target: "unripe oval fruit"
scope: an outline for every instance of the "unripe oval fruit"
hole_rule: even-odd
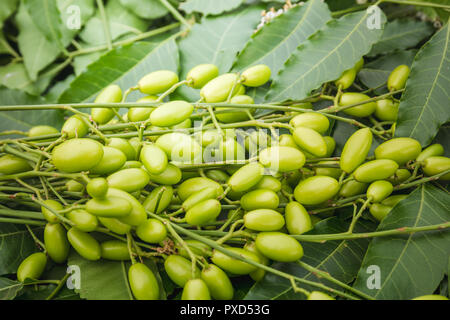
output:
[[[394,174],[387,179],[390,182],[394,185],[396,185],[400,184],[410,178],[412,174],[411,173],[408,169],[402,168],[401,169],[397,169]]]
[[[91,197],[96,198],[103,198],[106,196],[108,189],[108,183],[106,179],[102,178],[95,178],[90,180],[86,187],[86,190]]]
[[[213,199],[217,197],[217,192],[215,188],[213,187],[208,187],[194,193],[190,196],[184,201],[183,202],[182,207],[184,211],[187,211],[197,204],[204,201],[209,199]]]
[[[187,282],[192,278],[192,265],[191,261],[185,258],[178,255],[171,255],[164,261],[164,267],[167,274],[172,281],[180,287],[184,287]],[[195,275],[200,277],[200,272],[196,266],[195,269]]]
[[[334,178],[338,180],[342,173],[342,171],[339,167],[339,162],[335,161],[320,161],[316,164],[319,166],[314,168],[314,171],[316,175],[329,176]],[[326,167],[325,165],[330,165],[330,167]],[[321,167],[320,166],[320,165],[324,165],[325,166]],[[338,166],[336,167],[331,167],[331,166]]]
[[[86,259],[92,261],[99,260],[101,257],[101,249],[98,241],[94,238],[88,233],[82,231],[75,228],[71,228],[67,233],[67,237],[70,243],[77,253]]]
[[[108,196],[104,198],[99,199],[95,198],[90,200],[86,203],[86,210],[95,216],[102,217],[123,217],[129,215],[132,209],[131,205],[127,200],[117,197]]]
[[[190,136],[186,134],[177,132],[161,135],[156,141],[156,145],[162,149],[170,160],[180,162],[192,162],[201,159],[202,153],[202,149],[199,143]]]
[[[441,295],[437,295],[433,294],[434,295],[425,295],[414,298],[411,300],[450,300],[446,297]]]
[[[251,211],[247,212],[244,216],[244,224],[246,228],[257,231],[276,231],[281,229],[285,225],[285,221],[282,215],[278,212],[274,210],[270,209],[258,209]]]
[[[348,70],[347,70],[341,75],[339,79],[335,80],[335,84],[338,88],[340,85],[341,89],[346,89],[350,87],[353,83],[356,77],[356,75],[357,71],[353,68]]]
[[[299,260],[303,255],[303,249],[300,243],[296,240],[290,236],[280,232],[262,232],[257,235],[255,242],[257,249],[265,256],[272,260],[282,262],[293,262]]]
[[[210,257],[212,253],[212,248],[200,241],[192,239],[187,239],[186,238],[185,243],[194,254],[204,257]],[[191,258],[185,248],[181,245],[177,243],[177,250],[179,255],[187,259]]]
[[[262,150],[259,155],[259,161],[263,166],[268,167],[273,171],[286,172],[296,170],[302,168],[306,160],[304,154],[300,150],[291,147],[275,146]]]
[[[257,267],[247,263],[228,256],[225,254],[217,250],[214,250],[211,258],[212,262],[222,269],[233,274],[240,275],[244,275],[256,270]],[[254,253],[244,249],[232,247],[228,247],[227,250],[239,255],[248,260],[251,260],[258,263],[260,262],[260,258]]]
[[[242,82],[245,86],[250,87],[258,87],[263,85],[267,82],[269,81],[271,75],[271,71],[269,67],[268,66],[263,64],[259,64],[249,68],[244,71],[241,76]]]
[[[101,255],[102,259],[104,259],[116,261],[125,261],[130,260],[130,257],[128,249],[127,243],[119,240],[107,240],[109,241],[105,241],[100,244],[101,248]]]
[[[149,243],[159,243],[163,241],[167,236],[167,230],[163,223],[158,220],[154,219],[148,219],[137,227],[136,232],[137,236],[142,240]]]
[[[431,145],[425,149],[417,156],[416,161],[421,162],[425,160],[430,157],[438,156],[442,156],[444,153],[444,149],[442,145],[440,144],[435,144]]]
[[[441,156],[434,156],[426,159],[423,163],[422,168],[424,173],[428,176],[436,175],[437,174],[441,173],[450,169],[450,158]],[[450,173],[447,173],[439,178],[439,180],[445,181],[449,181],[450,179]]]
[[[394,174],[398,168],[398,164],[394,161],[389,159],[380,159],[378,160],[373,160],[363,164],[357,168],[354,172],[354,177],[357,181],[361,182],[370,183],[377,180],[384,180],[388,178]]]
[[[259,163],[251,163],[246,165],[245,165],[235,172],[230,178],[228,184],[233,191],[239,192],[248,190],[258,183],[262,179],[264,172],[264,167]]]
[[[167,156],[165,152],[160,148],[156,145],[152,144],[147,144],[141,149],[140,156],[140,160],[143,164],[148,172],[152,174],[159,174],[163,172],[167,168],[168,162]]]
[[[403,89],[409,76],[410,72],[410,68],[406,65],[399,65],[391,72],[388,78],[387,82],[387,86],[390,91],[393,91]]]
[[[82,171],[87,171],[99,164],[104,154],[102,145],[98,142],[94,140],[83,138],[78,139],[72,139],[64,142],[54,148],[52,154],[52,159],[53,163],[58,170],[69,173],[81,172]]]
[[[112,84],[103,89],[97,97],[93,103],[118,103],[122,101],[122,90],[118,85]],[[91,108],[91,116],[94,121],[98,124],[102,125],[108,123],[113,117],[114,119],[115,114],[113,110],[108,108]]]
[[[206,103],[215,103],[222,102],[227,100],[234,86],[234,90],[232,96],[236,95],[239,91],[240,86],[241,86],[238,82],[239,79],[237,74],[231,73],[227,73],[213,79],[203,86],[200,92],[200,95]]]
[[[375,203],[370,206],[369,210],[372,216],[378,221],[382,221],[387,215],[391,210],[392,208],[393,207],[389,206],[379,203]]]
[[[140,202],[136,198],[130,194],[122,190],[113,188],[109,188],[108,191],[107,197],[115,197],[120,198],[127,201],[131,204],[131,210],[130,214],[123,217],[119,217],[119,220],[124,223],[133,226],[138,226],[146,220],[147,216],[144,208]]]
[[[213,64],[200,64],[191,69],[185,79],[189,81],[188,85],[195,89],[200,89],[207,83],[219,75],[219,69]]]
[[[45,125],[39,125],[31,128],[28,132],[28,137],[37,137],[45,135],[49,135],[58,134],[59,132],[57,129],[51,126]]]
[[[173,126],[178,124],[184,121],[190,117],[194,109],[193,105],[187,102],[179,100],[181,101],[172,101],[161,105],[154,110],[150,115],[150,120],[152,124],[157,126],[164,127]]]
[[[110,218],[100,217],[98,219],[101,223],[104,226],[111,231],[115,233],[120,235],[124,235],[130,231],[131,230],[131,226],[120,221],[120,220],[114,218]]]
[[[324,293],[319,291],[312,291],[308,296],[307,300],[335,300],[335,299],[327,294]]]
[[[308,205],[316,205],[324,202],[329,200],[335,196],[339,190],[339,184],[337,180],[333,178],[325,176],[313,176],[302,181],[298,184],[294,191],[294,195],[296,200],[301,204]]]
[[[66,261],[69,254],[70,246],[67,237],[65,228],[60,224],[55,224],[47,223],[44,230],[44,242],[47,252],[47,253],[52,260],[57,263],[62,263]]]
[[[263,177],[252,189],[256,190],[257,189],[263,189],[270,190],[274,192],[279,192],[281,189],[281,183],[277,178],[270,176],[263,176]]]
[[[408,161],[416,159],[422,150],[420,143],[416,139],[401,137],[403,138],[395,138],[387,141],[379,145],[375,150],[375,155],[376,159],[390,159],[396,161],[400,165],[405,165]]]
[[[159,184],[166,185],[172,185],[176,184],[181,181],[182,177],[182,173],[180,169],[176,166],[172,164],[169,163],[166,168],[162,173],[156,175],[154,174],[149,174],[150,178],[151,181]]]
[[[73,210],[66,214],[67,218],[74,223],[74,227],[82,231],[89,232],[91,232],[97,229],[98,225],[98,221],[97,217],[91,214],[87,211],[83,209],[75,209],[77,210]]]
[[[336,142],[335,142],[334,138],[333,138],[329,136],[324,136],[323,138],[327,146],[327,151],[325,157],[331,157],[334,152],[336,146]]]
[[[142,263],[135,263],[129,268],[128,273],[128,278],[130,286],[132,292],[134,297],[138,300],[157,300],[159,297],[159,286],[156,278],[152,271],[148,267]]]
[[[112,173],[122,168],[125,163],[127,159],[125,155],[121,150],[107,146],[103,146],[103,150],[104,154],[100,162],[94,167],[90,171],[90,173],[103,175]]]
[[[214,169],[206,171],[206,175],[207,177],[217,182],[222,183],[226,183],[227,180],[228,182],[229,176],[229,175],[223,171]]]
[[[306,113],[302,113],[298,115],[291,119],[290,125],[294,127],[306,127],[314,130],[323,135],[328,129],[330,124],[327,117],[319,113],[308,112]]]
[[[118,149],[124,153],[128,161],[137,159],[137,155],[136,151],[130,143],[130,142],[131,141],[120,138],[110,138],[107,146]]]
[[[150,115],[155,108],[153,107],[133,107],[135,108],[130,108],[127,114],[127,117],[130,122],[139,122],[148,120]],[[156,96],[148,96],[138,99],[136,103],[141,103],[154,102],[159,98]]]
[[[108,185],[113,188],[119,189],[128,192],[134,192],[142,189],[150,182],[150,178],[146,171],[142,169],[138,168],[132,168],[128,169],[124,169],[116,172],[112,174],[107,177]]]
[[[364,59],[362,56],[361,59],[355,64],[354,69],[355,69],[357,73],[363,68],[364,64]]]
[[[357,182],[359,181],[353,180],[349,180],[343,184],[339,192],[339,196],[346,198],[358,195],[364,193],[368,187],[367,183]]]
[[[210,295],[209,290],[205,282],[201,279],[190,279],[185,285],[183,289],[181,300],[209,300],[211,299]]]
[[[393,190],[393,186],[390,182],[383,180],[379,180],[381,181],[376,181],[370,184],[370,186],[369,186],[366,194],[368,199],[369,199],[373,202],[381,202],[391,194]]]
[[[224,191],[221,185],[215,181],[208,178],[200,177],[191,178],[186,180],[177,187],[177,193],[181,200],[184,201],[193,194],[199,191],[208,187],[213,187],[216,191],[216,197],[222,195]]]
[[[324,157],[327,152],[327,146],[323,138],[319,133],[312,129],[304,127],[296,127],[293,133],[293,137],[297,145],[301,148],[317,157]]]
[[[159,70],[161,71],[156,71],[148,74],[139,80],[138,85],[139,90],[144,94],[153,95],[165,92],[169,89],[179,81],[177,74],[172,71],[166,70]]]
[[[211,221],[217,218],[221,211],[221,205],[219,201],[214,199],[210,199],[199,203],[195,205],[190,209],[186,213],[186,222],[191,225],[199,226]]]
[[[285,214],[286,226],[289,234],[295,235],[299,235],[304,233],[312,229],[313,227],[310,216],[304,207],[298,202],[292,201],[287,204],[285,210]]]
[[[61,134],[66,134],[68,139],[77,138],[81,138],[85,136],[89,131],[89,127],[85,124],[80,115],[74,115],[66,120],[62,127],[61,132]]]
[[[283,134],[279,136],[279,146],[282,146],[296,148],[298,149],[298,147],[292,135],[288,134]]]
[[[248,110],[252,115],[255,111],[255,109],[247,109],[225,108],[217,108],[216,111],[230,110],[230,112],[220,113],[216,113],[216,118],[223,123],[227,123],[240,122],[249,120],[249,116],[246,110]],[[254,104],[254,101],[252,97],[245,95],[236,95],[230,99],[230,104]]]
[[[154,189],[148,196],[144,202],[143,206],[146,210],[156,214],[158,214],[165,210],[170,204],[172,200],[173,196],[173,188],[170,186],[161,186]],[[156,208],[157,204],[159,206]]]
[[[392,101],[393,100],[387,99],[377,100],[376,105],[375,115],[379,120],[386,121],[395,121],[397,120],[399,104]]]
[[[9,175],[23,172],[28,171],[32,169],[27,160],[18,157],[14,155],[8,154],[5,155],[1,157],[0,158],[0,174]]]
[[[360,117],[366,117],[370,115],[375,111],[376,107],[376,102],[369,102],[364,104],[344,109],[343,112],[349,115]],[[363,102],[370,99],[370,97],[366,95],[361,93],[351,92],[342,93],[339,104],[342,108],[344,106],[349,106],[354,104]]]
[[[206,284],[212,297],[217,300],[231,300],[234,295],[234,289],[230,280],[227,274],[220,268],[213,264],[209,264],[201,273],[201,278]]]
[[[43,206],[41,206],[41,211],[44,217],[47,221],[51,223],[55,223],[59,222],[59,218],[50,210]],[[54,211],[59,211],[63,210],[63,208],[62,204],[57,201],[50,199],[46,200],[44,200],[43,203]]]
[[[240,200],[240,204],[243,209],[248,211],[252,210],[261,209],[276,209],[279,204],[279,198],[275,192],[271,190],[263,189],[256,189],[245,194]]]
[[[41,252],[37,252],[30,255],[22,261],[18,268],[17,273],[17,281],[24,282],[28,278],[36,280],[41,276],[45,269],[47,261],[47,258],[45,254]]]

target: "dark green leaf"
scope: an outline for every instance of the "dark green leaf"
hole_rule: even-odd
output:
[[[235,9],[240,6],[243,2],[243,0],[229,0],[225,1],[207,0],[188,0],[180,4],[180,8],[187,13],[197,12],[201,13],[205,15],[217,15]]]
[[[16,9],[18,5],[19,1],[20,0],[9,0],[7,1],[1,1],[0,4],[0,29],[2,29],[3,25],[3,23]]]
[[[439,284],[447,270],[448,258],[450,254],[450,234],[447,230],[415,233],[413,234],[375,238],[371,241],[354,287],[378,299],[408,299],[427,294],[432,294]],[[376,231],[389,230],[405,227],[417,227],[443,223],[450,221],[450,198],[446,192],[430,185],[422,185],[397,205],[380,224]],[[367,284],[371,281],[367,268],[374,265],[380,268],[380,288],[369,289]]]
[[[257,64],[267,64],[271,69],[272,75],[275,76],[288,58],[295,51],[299,44],[306,40],[310,36],[324,26],[327,21],[331,19],[331,15],[326,4],[319,0],[310,0],[306,4],[292,8],[283,14],[277,17],[271,22],[263,27],[256,33],[252,37],[244,49],[239,55],[233,69],[243,71],[246,67]]]
[[[399,108],[399,113],[395,135],[398,137],[410,137],[416,139],[425,147],[431,141],[438,131],[439,126],[450,120],[450,114],[448,106],[450,99],[448,88],[450,88],[450,79],[448,75],[450,68],[450,52],[449,48],[450,34],[450,24],[448,22],[446,26],[439,31],[421,48],[416,56],[411,69],[411,73],[406,85],[406,89],[402,96]]]
[[[344,71],[353,67],[359,59],[369,51],[371,47],[381,36],[382,30],[377,28],[369,29],[371,18],[367,10],[346,15],[340,19],[329,21],[324,28],[316,33],[300,45],[287,61],[274,80],[267,97],[268,101],[300,100],[305,98],[315,89],[324,83],[338,78]],[[384,15],[380,10],[380,26],[383,27],[386,19]]]
[[[19,292],[23,288],[23,284],[20,282],[14,281],[7,278],[4,278],[0,277],[0,300],[11,300],[15,298]]]
[[[12,63],[5,66],[0,66],[0,84],[10,89],[17,89],[26,92],[30,94],[37,95],[38,91],[28,76],[27,72],[23,63]]]

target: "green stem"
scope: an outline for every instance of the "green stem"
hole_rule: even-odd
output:
[[[70,274],[66,273],[62,279],[61,279],[56,287],[51,293],[45,300],[50,300],[58,294],[58,293],[62,288],[67,280],[70,276]]]
[[[97,4],[100,14],[103,26],[105,38],[106,39],[107,45],[108,50],[112,50],[112,43],[110,30],[108,20],[105,11],[104,7],[103,2],[102,0],[96,0]]]
[[[176,19],[186,26],[189,30],[191,27],[191,26],[179,12],[166,0],[159,0],[161,4],[167,8],[172,14],[175,18]]]
[[[387,3],[385,2],[390,3],[406,5],[410,5],[424,7],[428,7],[441,8],[445,10],[450,10],[450,5],[447,5],[430,2],[420,1],[399,0],[383,0],[380,2]]]

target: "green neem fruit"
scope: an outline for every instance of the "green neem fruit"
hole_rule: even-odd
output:
[[[67,119],[63,125],[61,130],[61,134],[66,134],[68,139],[77,138],[81,138],[85,136],[89,131],[89,128],[82,119],[80,115],[74,115]]]
[[[238,83],[239,79],[238,75],[234,73],[227,73],[213,79],[203,86],[200,92],[200,95],[206,103],[216,103],[226,101],[230,95],[231,91],[233,90],[232,96],[236,95],[239,92],[241,85]]]
[[[388,178],[394,174],[398,168],[398,164],[394,161],[389,159],[380,159],[378,160],[373,160],[365,163],[357,168],[354,172],[354,177],[357,181],[361,182],[370,183],[377,180],[384,180]]]
[[[258,209],[276,209],[279,204],[279,198],[275,192],[271,190],[263,189],[257,189],[247,193],[241,198],[240,203],[243,209],[248,211]]]
[[[99,244],[97,240],[88,233],[82,231],[75,228],[71,228],[67,233],[67,237],[70,243],[77,253],[87,260],[95,261],[101,259],[101,249]]]
[[[233,138],[225,138],[225,140],[221,140],[217,149],[212,152],[212,155],[216,161],[224,161],[241,160],[245,159],[245,151],[241,144],[240,144]],[[205,159],[209,158],[205,155]]]
[[[215,187],[207,187],[190,195],[185,201],[183,201],[182,207],[184,211],[187,211],[197,204],[204,201],[209,199],[213,199],[217,197],[217,191]]]
[[[327,146],[327,152],[325,156],[326,157],[331,157],[334,152],[336,146],[336,142],[335,142],[334,138],[333,138],[329,136],[324,136],[323,138]]]
[[[261,65],[256,65],[247,69],[242,73],[241,78],[243,84],[248,87],[258,87],[263,85],[267,82],[269,81],[271,75],[271,71],[269,67],[267,65],[259,64]]]
[[[189,81],[188,85],[195,89],[200,89],[206,84],[210,81],[215,78],[219,75],[219,71],[218,67],[213,64],[200,64],[191,69],[186,76],[186,80]]]
[[[299,147],[312,154],[318,157],[324,157],[327,152],[327,147],[326,143],[321,135],[316,131],[312,129],[304,127],[298,127],[294,129],[293,136],[296,143]]]
[[[94,167],[89,171],[93,174],[98,174],[103,175],[111,173],[121,169],[124,165],[127,159],[125,155],[121,150],[107,146],[103,146],[103,150],[104,154],[100,162]]]
[[[167,274],[172,281],[180,287],[184,287],[187,282],[192,279],[192,265],[191,261],[185,258],[178,255],[171,255],[164,261],[164,267]],[[195,273],[196,277],[200,277],[200,272],[196,266],[195,268]]]
[[[46,135],[50,135],[57,134],[60,132],[55,128],[47,125],[39,125],[31,128],[28,132],[28,137],[38,137]],[[43,140],[41,141],[45,141],[47,140]]]
[[[291,147],[275,146],[262,150],[259,155],[259,162],[264,166],[269,168],[273,171],[286,172],[301,169],[305,163],[306,159],[303,153],[299,150]]]
[[[118,103],[122,101],[122,91],[120,87],[114,84],[108,86],[102,90],[93,103]],[[94,121],[98,124],[102,125],[108,123],[113,117],[114,119],[115,114],[113,110],[108,108],[91,108],[91,116]]]
[[[335,300],[335,299],[327,294],[324,293],[319,291],[312,291],[308,296],[307,300]]]
[[[18,268],[17,273],[17,281],[24,282],[27,278],[37,280],[41,276],[45,269],[47,261],[47,258],[45,254],[41,252],[37,252],[32,254],[22,261]]]
[[[161,105],[154,110],[150,115],[150,120],[152,124],[158,126],[162,127],[166,127],[176,125],[184,121],[190,117],[194,109],[193,105],[187,102],[179,100],[180,101],[172,101]]]
[[[389,197],[385,199],[381,202],[384,205],[393,207],[395,206],[401,201],[407,198],[409,196],[407,195],[401,194],[403,195],[394,195]]]
[[[41,206],[41,211],[46,220],[51,223],[55,223],[59,222],[59,219],[52,211],[59,211],[63,210],[63,205],[57,201],[49,199],[50,200],[45,200],[42,202],[46,205],[45,206]],[[49,207],[50,209],[46,208]]]
[[[353,83],[356,77],[357,71],[353,68],[348,70],[347,70],[341,75],[339,79],[335,80],[335,84],[338,88],[340,85],[341,89],[346,89],[350,87]]]
[[[98,221],[97,217],[91,214],[85,210],[83,209],[75,209],[77,210],[73,210],[66,214],[67,218],[74,223],[74,227],[82,231],[89,232],[91,232],[97,229],[98,225]]]
[[[270,209],[257,209],[247,212],[244,216],[244,224],[246,228],[257,231],[276,231],[281,229],[285,225],[285,221],[282,215],[278,212],[274,210]]]
[[[191,162],[200,160],[202,156],[202,148],[198,142],[192,137],[188,135],[183,133],[174,132],[172,133],[168,133],[161,136],[156,140],[156,145],[160,147],[166,154],[169,159],[173,161],[180,162]]]
[[[158,282],[154,274],[145,264],[141,263],[135,263],[129,268],[128,273],[128,278],[130,286],[132,292],[134,297],[138,300],[157,300],[159,297],[159,287]]]
[[[83,192],[85,188],[85,186],[81,183],[75,180],[68,180],[65,185],[67,187],[67,191],[72,192]]]
[[[312,112],[308,112],[306,113],[302,113],[298,115],[291,119],[290,125],[294,127],[306,127],[314,130],[321,134],[323,134],[328,130],[329,126],[329,121],[327,117],[321,114]]]
[[[182,173],[180,169],[176,166],[172,164],[169,163],[166,168],[162,173],[156,175],[154,174],[149,174],[150,178],[151,181],[162,185],[172,185],[176,184],[181,181],[182,177]]]
[[[170,204],[172,200],[173,196],[173,188],[170,186],[160,186],[152,190],[152,191],[145,200],[143,206],[146,210],[153,213],[158,214],[164,211]]]
[[[128,224],[132,226],[138,226],[146,220],[147,216],[146,212],[144,208],[140,202],[133,196],[127,192],[119,189],[109,187],[107,197],[114,197],[121,198],[127,201],[131,204],[131,211],[129,215],[123,217],[119,217],[119,220],[124,223]]]
[[[389,206],[379,203],[375,203],[370,206],[369,210],[372,216],[378,221],[382,221],[387,215],[391,210],[392,208],[393,207]]]
[[[66,229],[60,224],[55,224],[47,223],[44,230],[44,242],[47,252],[49,256],[54,262],[58,263],[62,263],[66,261],[69,254],[70,249],[70,245],[68,241],[66,233]]]
[[[152,174],[159,174],[163,172],[167,168],[168,162],[167,156],[165,152],[161,148],[156,145],[152,144],[147,144],[143,146],[140,155],[140,160],[143,164],[148,172]]]
[[[131,226],[122,222],[119,220],[115,218],[111,218],[99,217],[98,219],[101,223],[104,226],[111,231],[115,233],[120,235],[124,235],[130,231],[131,230]]]
[[[179,129],[184,129],[191,128],[192,126],[192,120],[189,118],[181,122],[176,125],[172,126],[169,127],[169,128],[174,130]]]
[[[424,295],[411,299],[414,300],[450,300],[446,297],[441,295]]]
[[[133,161],[126,161],[122,167],[119,169],[139,168],[143,168],[142,167],[143,164],[139,161],[131,160]]]
[[[201,279],[190,279],[185,285],[182,293],[181,300],[211,300],[209,290],[205,282]]]
[[[194,254],[205,257],[209,257],[212,253],[212,248],[207,245],[197,240],[191,239],[187,239],[186,238],[185,243]],[[178,244],[177,246],[177,250],[179,255],[186,258],[190,258],[189,254],[183,246]]]
[[[363,192],[364,194],[367,189],[369,184],[365,183],[359,182],[355,180],[349,180],[343,184],[339,192],[339,196],[346,198],[362,194]]]
[[[408,169],[400,168],[402,169],[397,169],[394,174],[387,179],[390,182],[394,185],[396,185],[400,184],[405,181],[411,177],[411,173]]]
[[[230,280],[227,274],[220,268],[213,264],[209,264],[206,268],[202,270],[201,275],[202,279],[206,284],[212,297],[217,300],[231,300],[234,295],[234,289]]]
[[[222,111],[216,114],[216,118],[223,123],[227,123],[240,122],[249,120],[249,116],[246,110],[248,110],[252,115],[255,111],[255,109],[251,109],[221,108],[217,108],[216,111]],[[252,97],[245,95],[237,95],[232,97],[230,101],[231,104],[254,104],[254,101]],[[221,113],[226,110],[230,110],[230,112]]]
[[[375,115],[379,120],[386,121],[395,121],[397,120],[399,104],[392,101],[393,100],[387,99],[377,100],[376,105]]]
[[[321,165],[328,165],[332,166],[334,165],[338,168],[328,167],[316,167],[315,166],[314,171],[316,175],[329,176],[334,178],[338,180],[341,175],[342,171],[339,167],[339,162],[337,161],[321,161],[316,164]]]
[[[220,183],[224,183],[229,180],[229,175],[225,172],[221,170],[213,169],[212,170],[208,170],[206,173],[206,176],[211,179]]]
[[[130,141],[120,138],[110,138],[107,146],[118,149],[124,153],[128,161],[133,160],[137,160],[137,153],[133,146],[130,143]]]
[[[388,78],[387,82],[387,86],[390,91],[393,91],[403,89],[409,76],[410,72],[410,68],[406,65],[399,65],[391,72]]]
[[[355,64],[354,69],[355,69],[357,73],[363,68],[364,64],[364,59],[363,57]]]
[[[193,194],[199,191],[208,187],[216,188],[216,197],[222,195],[224,191],[221,185],[215,181],[207,178],[201,177],[194,177],[186,180],[178,186],[177,191],[178,195],[182,201],[184,201]]]
[[[90,180],[86,187],[86,190],[91,197],[96,198],[103,198],[106,196],[108,189],[108,183],[106,179],[102,178],[95,178]]]
[[[376,102],[369,102],[364,104],[353,107],[347,108],[342,111],[347,114],[358,117],[366,117],[370,115],[375,111],[376,107]],[[341,107],[348,106],[358,103],[361,103],[365,101],[370,99],[370,97],[364,94],[360,93],[350,92],[342,93],[339,104]]]
[[[166,70],[159,70],[161,71],[156,71],[148,74],[139,80],[138,85],[139,90],[144,94],[153,95],[163,93],[169,89],[179,81],[177,74],[172,71]]]
[[[338,193],[339,189],[339,184],[337,180],[333,178],[326,176],[313,176],[302,181],[298,184],[294,191],[294,195],[296,200],[301,204],[308,205],[316,205],[322,203],[331,199]]]
[[[237,259],[231,257],[217,250],[214,250],[211,258],[212,262],[222,269],[233,274],[239,275],[243,275],[248,274],[256,270],[258,268],[250,264]],[[232,252],[246,259],[247,260],[251,260],[258,263],[261,261],[258,255],[242,248],[228,247],[227,250]]]
[[[116,261],[125,261],[130,260],[130,255],[128,249],[127,243],[119,240],[108,240],[110,241],[105,241],[100,244],[101,248],[101,258],[104,259]]]
[[[299,235],[304,233],[312,229],[313,227],[310,216],[305,208],[298,202],[292,201],[287,204],[285,210],[285,214],[286,226],[289,234],[295,235]]]
[[[269,261],[269,259],[263,255],[257,250],[255,242],[247,242],[244,247],[244,249],[254,253],[259,257],[260,261],[260,263],[264,265],[268,265]],[[263,278],[264,278],[266,272],[264,269],[258,268],[256,270],[251,272],[249,275],[254,281],[259,281]]]
[[[262,178],[264,174],[264,167],[259,163],[251,163],[246,165],[245,165],[235,172],[229,179],[228,184],[232,190],[236,192],[247,191],[258,183]]]
[[[347,141],[344,146],[342,153],[341,152],[340,165],[341,169],[346,172],[349,173],[353,172],[356,168],[364,162],[370,150],[372,143],[373,135],[369,128],[365,128],[356,131]]]
[[[434,157],[429,157],[425,160],[424,161],[422,165],[423,172],[428,176],[436,175],[446,171],[450,169],[450,158],[441,156],[432,156]],[[449,181],[450,179],[450,173],[447,173],[439,178],[439,180],[445,181]]]
[[[298,148],[297,144],[296,144],[294,139],[292,135],[288,134],[283,134],[279,136],[279,146],[283,146],[287,147]]]
[[[255,241],[257,249],[265,256],[272,260],[282,262],[293,262],[299,260],[303,255],[303,249],[300,243],[289,235],[279,232],[260,232],[257,236]]]
[[[405,165],[408,161],[416,159],[422,150],[420,143],[416,140],[411,138],[403,138],[395,138],[387,141],[379,145],[375,150],[375,155],[376,159],[390,159],[396,161],[400,165]]]
[[[270,176],[263,176],[263,177],[252,189],[254,190],[259,189],[263,189],[270,190],[274,192],[279,192],[281,189],[282,184],[281,183],[277,178]]]
[[[196,135],[197,138],[199,142],[203,147],[214,146],[218,144],[222,137],[219,131],[215,130],[208,130],[200,132]]]
[[[442,145],[440,144],[435,144],[431,145],[425,149],[417,156],[416,161],[421,162],[425,160],[430,157],[438,156],[442,156],[444,153],[444,149]]]
[[[130,122],[138,122],[145,121],[149,119],[150,115],[155,108],[153,107],[133,107],[135,108],[130,108],[127,114],[127,117]],[[145,103],[154,102],[159,98],[156,96],[148,96],[141,98],[136,102],[139,103]]]
[[[221,205],[219,201],[214,199],[210,199],[199,203],[190,208],[186,213],[186,222],[191,225],[199,226],[214,220],[220,214],[221,210]]]
[[[136,232],[137,236],[142,240],[149,243],[159,243],[163,241],[167,236],[167,230],[163,223],[158,220],[154,219],[148,219],[137,227]]]
[[[76,172],[87,171],[99,164],[104,154],[103,147],[98,141],[85,138],[81,138],[79,139],[72,139],[64,142],[54,148],[52,154],[52,159],[53,163],[58,170],[65,172],[72,173]]]
[[[371,200],[371,202],[381,202],[391,194],[393,190],[393,187],[391,183],[387,181],[383,180],[379,180],[374,182],[370,184],[366,193],[367,197],[367,198]]]
[[[95,216],[102,217],[122,217],[126,216],[130,214],[132,208],[130,202],[122,198],[110,196],[106,196],[108,197],[97,199],[99,198],[95,198],[90,200],[86,203],[86,210],[90,213]]]
[[[150,179],[149,175],[145,170],[138,168],[132,168],[128,169],[124,169],[116,172],[112,174],[107,177],[108,184],[110,187],[122,190],[129,192],[134,192],[142,189],[149,183]]]

